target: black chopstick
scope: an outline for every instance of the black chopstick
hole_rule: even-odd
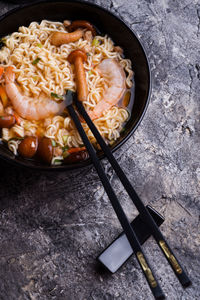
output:
[[[126,234],[130,244],[135,254],[141,268],[145,276],[151,290],[156,300],[157,299],[164,299],[165,297],[161,288],[154,275],[144,254],[140,244],[126,216],[118,200],[114,191],[111,186],[109,181],[99,160],[97,156],[94,148],[90,142],[82,126],[78,116],[71,103],[71,100],[67,106],[68,111],[71,117],[74,122],[83,142],[85,145],[92,161],[100,178],[102,183],[109,198],[119,220],[123,229]],[[69,100],[69,95],[67,95],[67,96]]]
[[[96,127],[88,115],[81,102],[76,100],[75,103],[79,111],[89,127],[96,139],[101,148],[118,176],[120,180],[139,212],[144,221],[149,227],[154,238],[167,259],[173,270],[183,287],[187,287],[191,284],[190,280],[172,251],[165,239],[159,228],[153,219],[143,203],[135,191],[130,182],[116,160],[112,154],[111,150],[106,144]]]

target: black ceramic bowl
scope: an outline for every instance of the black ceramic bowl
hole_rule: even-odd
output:
[[[44,19],[55,21],[62,21],[66,19],[74,20],[77,19],[84,19],[93,23],[102,34],[107,34],[112,38],[116,45],[121,46],[124,50],[125,57],[130,59],[132,62],[132,66],[134,71],[135,89],[134,103],[130,120],[126,123],[125,131],[112,147],[113,151],[117,150],[128,139],[138,126],[146,110],[150,98],[151,82],[150,71],[148,61],[144,49],[136,35],[124,22],[110,12],[95,4],[78,1],[64,1],[50,1],[34,2],[34,4],[24,5],[17,9],[11,11],[0,18],[0,37],[4,36],[18,30],[18,27],[23,25],[27,26],[33,21],[37,21],[39,22]],[[24,159],[19,156],[14,156],[10,150],[8,150],[6,146],[0,144],[0,158],[20,166],[44,170],[64,170],[77,168],[85,166],[91,163],[90,160],[68,165],[54,166],[47,166],[37,161]]]

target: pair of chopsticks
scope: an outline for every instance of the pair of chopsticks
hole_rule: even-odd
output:
[[[190,286],[191,282],[163,236],[159,228],[153,219],[145,206],[137,194],[126,176],[115,159],[110,149],[105,142],[84,108],[81,102],[78,101],[76,95],[68,91],[66,97],[67,109],[74,123],[94,165],[102,183],[113,207],[124,231],[135,254],[138,262],[142,270],[152,292],[156,300],[157,299],[164,299],[165,297],[163,292],[151,268],[147,259],[135,234],[131,226],[109,181],[106,175],[93,146],[90,142],[82,126],[77,113],[72,104],[74,102],[79,112],[92,132],[105,155],[118,176],[125,189],[138,210],[145,224],[149,227],[150,231],[166,258],[183,287]]]

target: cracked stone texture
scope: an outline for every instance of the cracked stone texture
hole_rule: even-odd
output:
[[[191,278],[193,283],[192,287],[183,290],[153,240],[149,239],[145,244],[144,249],[169,300],[180,300],[200,299],[200,256],[199,199],[200,185],[199,117],[200,79],[200,3],[196,0],[161,0],[112,0],[93,1],[98,3],[120,16],[129,26],[135,30],[145,46],[152,70],[153,87],[150,105],[141,124],[133,136],[114,154],[144,202],[151,204],[167,218],[161,229]],[[68,300],[131,300],[149,300],[153,298],[134,256],[114,275],[102,272],[98,268],[95,258],[121,230],[120,226],[93,166],[67,173],[47,174],[19,169],[0,161],[0,198],[0,299],[7,300],[21,299],[47,300],[51,299]],[[131,220],[137,213],[109,166],[104,160],[103,164],[112,184],[121,200],[124,208]],[[16,5],[0,1],[0,14],[4,13]]]

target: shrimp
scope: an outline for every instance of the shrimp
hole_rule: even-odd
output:
[[[126,78],[124,70],[122,68],[116,60],[112,59],[105,59],[94,69],[101,75],[105,78],[108,84],[108,88],[105,91],[102,98],[97,104],[92,111],[89,111],[88,113],[92,120],[101,117],[104,111],[110,109],[113,105],[117,104],[123,95],[126,89],[126,84],[125,82]]]
[[[42,97],[41,96],[37,99],[32,98],[26,96],[21,93],[20,89],[15,82],[15,74],[13,71],[13,67],[7,67],[6,71],[5,72],[5,84],[6,92],[16,112],[23,118],[30,120],[39,120],[44,119],[57,114],[62,113],[65,107],[65,101],[61,102],[63,103],[58,103],[50,99]]]

